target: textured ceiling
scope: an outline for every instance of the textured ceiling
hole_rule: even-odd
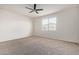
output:
[[[22,14],[26,15],[30,17],[37,17],[46,15],[60,11],[64,9],[72,6],[71,4],[37,4],[37,8],[43,8],[44,10],[43,11],[39,11],[39,14],[34,13],[36,12],[30,13],[29,14],[30,10],[25,8],[26,6],[30,8],[33,8],[33,4],[8,4],[10,5],[6,4],[8,5],[0,5],[0,8],[2,8],[12,11]]]

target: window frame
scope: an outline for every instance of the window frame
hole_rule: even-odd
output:
[[[49,17],[42,18],[41,25],[41,30],[44,31],[50,31],[48,32],[52,31],[56,31],[56,28],[57,18],[55,17],[51,17],[53,16]],[[50,21],[49,23],[50,19],[49,21],[50,18],[55,18],[56,21],[54,22],[56,22],[53,26],[55,29],[51,30],[49,30]],[[46,19],[48,21],[48,25],[47,23],[48,30],[43,29],[43,20],[45,20]],[[53,24],[52,22],[51,24]],[[54,26],[55,24],[55,28]]]

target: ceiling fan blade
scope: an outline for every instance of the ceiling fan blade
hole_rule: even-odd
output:
[[[34,12],[33,11],[33,10],[29,12],[30,13]]]
[[[44,9],[36,9],[36,11],[42,11]]]
[[[34,4],[34,11],[36,8],[36,4]]]
[[[35,12],[38,14],[39,14],[36,10]]]
[[[28,9],[33,10],[32,8],[26,7],[24,7]]]

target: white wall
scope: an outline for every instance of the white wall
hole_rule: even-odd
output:
[[[32,32],[32,23],[31,19],[23,15],[18,14],[14,12],[3,9],[0,9],[0,42],[9,40],[21,38],[31,36]]]
[[[78,40],[79,38],[79,4],[77,7],[77,16],[78,22],[77,20],[78,26]]]
[[[34,22],[35,22],[34,26],[35,25],[34,31],[34,35],[43,36],[44,37],[56,39],[65,40],[63,41],[77,42],[79,43],[79,41],[77,37],[77,29],[78,31],[77,26],[77,19],[78,21],[77,16],[77,7],[76,6],[72,7],[62,11],[49,15],[48,16],[56,16],[57,18],[57,30],[54,32],[47,32],[41,31],[40,27],[41,29],[41,18],[43,17],[35,18]],[[46,17],[46,16],[42,16],[45,17]]]

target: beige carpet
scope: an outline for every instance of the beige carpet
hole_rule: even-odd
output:
[[[3,55],[3,54],[6,55],[66,55],[64,54],[68,55],[75,54],[73,55],[79,54],[79,45],[75,43],[72,43],[58,40],[50,39],[43,38],[41,37],[34,36],[32,37],[26,38],[14,40],[3,42],[0,43],[0,54]]]

